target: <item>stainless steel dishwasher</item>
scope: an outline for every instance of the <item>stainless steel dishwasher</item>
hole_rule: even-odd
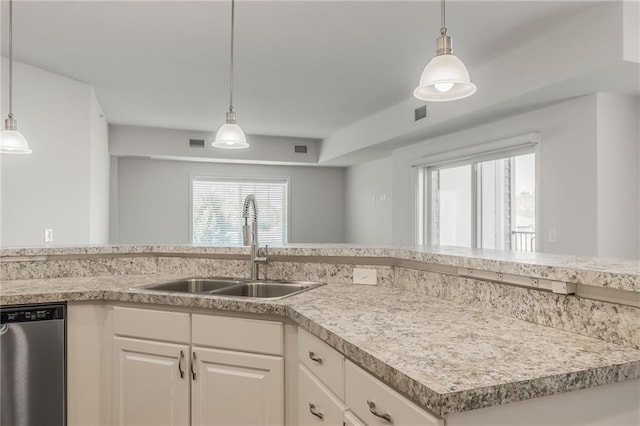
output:
[[[0,306],[0,426],[64,426],[66,422],[66,362],[65,341],[66,331],[65,324],[66,306],[62,304],[51,304],[47,305],[15,306]]]

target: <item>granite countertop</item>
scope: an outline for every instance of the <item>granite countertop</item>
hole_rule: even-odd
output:
[[[547,395],[607,384],[640,377],[640,351],[599,340],[494,314],[461,304],[389,287],[333,284],[277,301],[208,296],[180,295],[140,290],[129,287],[178,278],[170,275],[123,275],[99,277],[84,277],[7,281],[0,283],[0,305],[63,301],[101,300],[179,306],[276,315],[290,318],[396,389],[439,416]]]

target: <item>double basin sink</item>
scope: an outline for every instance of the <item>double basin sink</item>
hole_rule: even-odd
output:
[[[194,294],[241,297],[267,299],[280,299],[304,292],[326,284],[325,283],[297,281],[276,281],[241,279],[221,277],[212,277],[210,278],[190,278],[160,283],[151,284],[137,287],[135,288],[155,291]]]

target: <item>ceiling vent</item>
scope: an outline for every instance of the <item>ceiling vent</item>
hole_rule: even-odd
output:
[[[192,148],[203,148],[205,147],[205,143],[204,139],[190,139],[189,142],[189,146]]]
[[[427,117],[427,107],[428,106],[424,105],[419,107],[414,110],[414,121],[418,121]]]
[[[297,153],[307,153],[307,146],[305,145],[295,145],[294,148],[294,152]]]

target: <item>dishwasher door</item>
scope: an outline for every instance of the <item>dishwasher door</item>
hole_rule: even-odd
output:
[[[0,308],[0,426],[62,426],[66,425],[65,332],[65,305],[40,305],[38,306],[6,307]]]

